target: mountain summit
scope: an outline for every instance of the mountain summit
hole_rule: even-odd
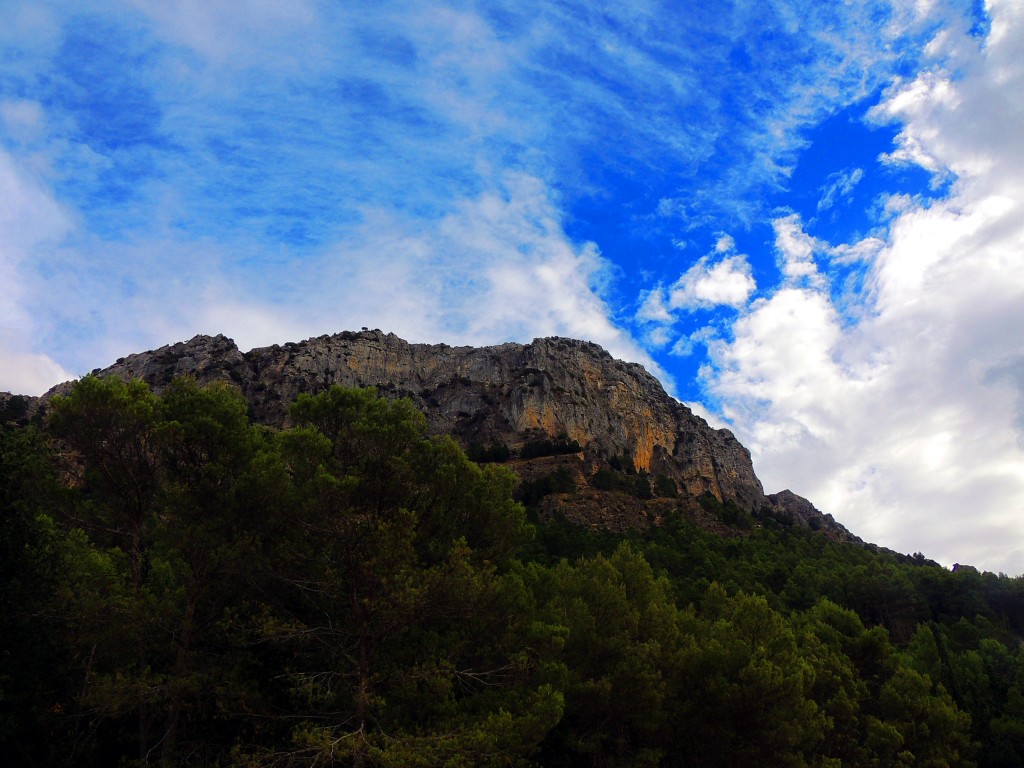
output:
[[[200,337],[123,358],[94,375],[142,379],[158,391],[178,376],[191,375],[200,383],[225,380],[240,388],[258,421],[275,426],[287,426],[289,406],[301,392],[313,394],[333,386],[373,387],[386,396],[410,398],[425,414],[432,433],[451,435],[478,460],[506,462],[525,482],[544,488],[546,479],[562,478],[541,492],[543,514],[558,514],[591,527],[619,530],[658,523],[674,510],[686,510],[707,527],[725,527],[722,518],[733,524],[737,515],[752,525],[766,520],[811,527],[837,539],[859,541],[841,525],[790,490],[766,496],[753,468],[749,451],[727,429],[714,429],[674,398],[640,365],[616,360],[594,343],[556,337],[479,348],[410,343],[375,329],[319,337],[243,352],[225,335]],[[66,383],[51,390],[43,399],[68,390]],[[557,494],[567,483],[579,492]]]

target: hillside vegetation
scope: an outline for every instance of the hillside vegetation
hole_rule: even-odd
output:
[[[230,386],[177,379],[157,396],[143,383],[88,377],[52,403],[46,422],[0,429],[0,661],[0,748],[8,766],[187,766],[1007,766],[1024,765],[1024,582],[967,568],[948,571],[920,556],[902,557],[768,519],[755,523],[745,512],[707,495],[697,501],[732,536],[703,529],[682,512],[634,534],[598,532],[537,514],[536,504],[548,495],[573,493],[572,478],[523,485],[489,453],[472,462],[451,438],[428,435],[426,418],[407,400],[382,400],[373,390],[333,388],[295,401],[287,429],[254,424],[246,401]],[[605,478],[608,493],[636,493]]]

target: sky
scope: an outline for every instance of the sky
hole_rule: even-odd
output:
[[[414,342],[484,345],[556,335],[596,341],[618,357],[642,363],[677,397],[746,444],[767,492],[792,489],[869,541],[903,552],[1017,576],[1024,567],[1024,0],[763,0],[414,2],[311,0],[4,0],[0,7],[0,389],[33,395],[123,356],[206,333],[230,335],[243,350],[362,327],[379,328]]]

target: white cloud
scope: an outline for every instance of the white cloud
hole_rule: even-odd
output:
[[[888,209],[892,218],[887,239],[838,248],[809,239],[792,216],[776,221],[777,243],[787,276],[813,278],[815,250],[845,257],[854,252],[868,263],[863,310],[855,317],[841,317],[821,282],[790,280],[734,323],[734,339],[713,345],[707,383],[754,454],[756,468],[770,491],[789,485],[868,540],[906,552],[921,551],[948,564],[957,561],[1014,574],[1024,573],[1024,382],[1019,330],[1024,327],[1024,159],[1018,145],[1024,130],[1024,18],[1019,2],[990,2],[993,32],[982,48],[963,38],[943,41],[935,50],[956,53],[956,78],[930,71],[890,92],[874,112],[902,122],[897,154],[939,174],[952,169],[958,176],[949,199],[926,206],[905,197]]]
[[[736,308],[744,306],[756,287],[749,264],[743,254],[735,254],[713,262],[706,256],[701,258],[671,286],[668,292],[668,303],[671,308],[692,312],[698,309],[709,309],[721,306]]]
[[[0,256],[5,264],[16,264],[24,260],[32,250],[42,244],[59,241],[71,227],[70,215],[54,198],[43,179],[4,150],[0,149],[0,199],[3,203],[0,207]]]
[[[636,315],[636,319],[642,322],[652,322],[668,324],[674,323],[675,317],[666,304],[667,300],[666,292],[663,286],[659,285],[654,288],[640,294],[640,307]]]
[[[692,336],[682,336],[674,344],[670,351],[673,356],[686,357],[692,354],[695,350],[695,343]]]
[[[932,112],[943,109],[955,109],[959,106],[957,92],[953,85],[949,74],[940,70],[923,72],[910,85],[899,85],[887,100],[872,111],[871,116],[876,120],[902,120],[913,114],[921,115],[923,111]],[[947,167],[943,160],[935,156],[937,134],[932,129],[907,125],[896,137],[897,149],[881,157],[888,163],[917,165],[934,173],[939,173]]]
[[[539,336],[560,335],[596,341],[617,357],[639,362],[670,381],[647,353],[609,319],[611,312],[599,293],[608,265],[592,243],[574,244],[562,229],[561,216],[543,182],[529,175],[508,174],[502,187],[462,201],[436,225],[399,217],[392,212],[371,211],[355,236],[333,248],[316,274],[321,296],[312,299],[321,322],[340,328],[367,325],[390,329],[409,340],[473,344],[493,344],[510,340],[527,341]]]
[[[699,310],[715,310],[723,307],[737,309],[744,307],[757,287],[752,275],[752,270],[745,255],[735,253],[735,242],[731,236],[723,234],[718,237],[712,253],[702,257],[667,288],[661,284],[639,294],[639,307],[633,319],[642,325],[644,345],[652,349],[663,349],[675,338],[667,353],[674,357],[687,357],[694,353],[697,343],[708,344],[715,338],[716,330],[709,325],[682,337],[675,328],[681,319],[681,313],[691,314]]]
[[[822,189],[822,196],[817,205],[817,210],[821,212],[831,208],[844,198],[849,197],[858,183],[862,180],[864,172],[861,168],[841,170],[829,176],[830,183]]]
[[[33,309],[37,302],[36,292],[25,274],[30,263],[40,250],[52,247],[67,233],[71,226],[70,215],[51,195],[44,182],[0,148],[0,227],[0,389],[25,394],[38,394],[67,377],[66,372],[50,357],[38,350],[42,342]]]
[[[824,293],[808,289],[785,288],[778,291],[769,299],[761,299],[733,325],[733,339],[712,341],[709,351],[718,368],[715,374],[714,391],[726,403],[725,416],[742,423],[763,420],[764,405],[770,405],[770,435],[780,434],[779,415],[799,423],[803,432],[818,439],[835,435],[835,426],[824,404],[843,399],[846,378],[833,359],[834,348],[839,339],[837,314]],[[754,445],[761,447],[762,441],[756,440]],[[820,396],[825,403],[816,402]]]
[[[24,99],[10,99],[0,101],[0,117],[7,132],[17,140],[27,142],[37,138],[42,132],[44,125],[43,109],[38,102]]]
[[[68,371],[46,354],[42,353],[24,351],[24,338],[0,329],[0,390],[20,394],[39,395],[56,384],[75,377]]]
[[[709,346],[713,343],[717,342],[719,338],[719,331],[713,326],[709,325],[698,329],[688,335],[680,336],[670,350],[670,355],[681,357],[685,357],[693,354],[696,350],[698,344]]]
[[[821,286],[824,281],[818,270],[814,257],[816,252],[827,249],[821,242],[804,232],[798,213],[775,219],[772,223],[776,236],[775,245],[779,260],[779,268],[788,283]]]
[[[831,247],[828,251],[828,256],[833,263],[842,264],[850,264],[862,262],[872,262],[884,248],[886,244],[882,239],[875,237],[868,237],[851,244],[842,243]]]
[[[244,275],[209,244],[144,241],[120,244],[98,241],[58,250],[55,262],[65,269],[58,279],[47,281],[44,304],[54,326],[99,337],[72,359],[76,373],[107,364],[128,350],[150,348],[199,333],[225,333],[244,349],[363,326],[384,328],[412,341],[483,345],[555,335],[593,340],[619,358],[640,362],[671,387],[671,379],[631,337],[610,320],[611,312],[600,294],[608,265],[592,243],[573,243],[563,230],[560,217],[543,182],[529,175],[509,174],[503,186],[457,202],[448,214],[433,222],[380,210],[366,210],[363,223],[314,263],[283,262],[276,274]],[[255,281],[273,281],[279,298],[256,299]],[[41,357],[35,368],[68,379],[62,368],[49,368]],[[101,252],[106,261],[98,271],[88,265]],[[86,309],[74,297],[84,292],[93,299]],[[23,370],[32,359],[22,353],[16,362]],[[22,388],[36,380],[7,378]],[[46,380],[34,388],[40,391],[57,380]]]
[[[242,68],[265,62],[269,48],[274,50],[279,64],[283,53],[288,58],[302,56],[306,53],[293,37],[296,32],[308,29],[317,17],[311,4],[305,0],[181,0],[123,0],[126,4],[143,14],[150,22],[157,35],[176,44],[187,46],[201,56],[209,64]],[[286,50],[289,43],[294,46],[291,51]]]
[[[656,348],[661,348],[667,345],[672,341],[673,333],[669,328],[662,326],[660,327],[655,327],[649,330],[644,339],[646,346]]]

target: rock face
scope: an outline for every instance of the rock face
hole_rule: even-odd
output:
[[[39,398],[17,395],[6,392],[0,392],[0,423],[10,422],[15,423],[25,423],[34,413],[38,407]]]
[[[790,524],[807,527],[817,530],[821,530],[841,540],[852,541],[863,543],[861,539],[852,534],[835,520],[831,514],[824,514],[817,509],[806,499],[787,489],[775,494],[770,494],[768,498],[772,505],[774,511],[773,516]]]
[[[616,360],[596,344],[558,337],[482,348],[411,344],[392,334],[363,330],[241,352],[230,338],[205,336],[124,358],[98,374],[145,380],[158,390],[178,375],[193,375],[201,384],[219,379],[233,383],[249,400],[256,420],[279,427],[288,424],[287,406],[301,393],[316,393],[333,385],[375,387],[384,395],[410,398],[426,415],[431,433],[453,435],[463,445],[500,445],[510,448],[513,469],[526,479],[537,474],[536,462],[514,460],[526,445],[544,439],[578,443],[580,449],[559,462],[583,483],[598,470],[612,466],[670,479],[683,497],[692,499],[709,494],[756,516],[775,516],[798,524],[832,531],[840,538],[852,537],[841,526],[789,491],[767,497],[753,469],[749,453],[728,430],[716,430],[666,393],[658,381],[640,366]]]

